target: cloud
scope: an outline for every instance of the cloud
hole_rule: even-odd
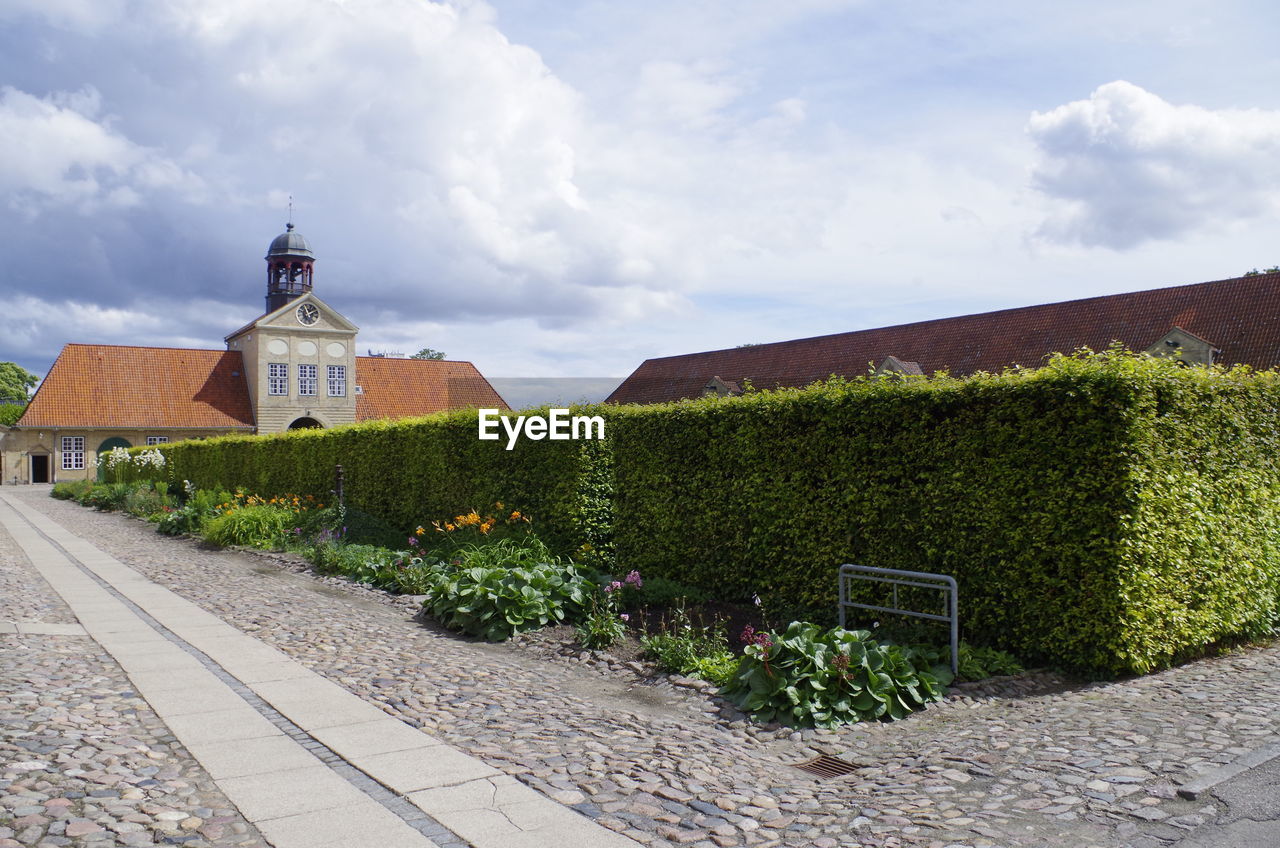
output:
[[[71,205],[83,212],[92,212],[102,208],[127,208],[141,203],[141,193],[155,189],[176,189],[189,192],[200,189],[200,179],[186,173],[171,161],[115,132],[106,121],[98,120],[102,100],[97,90],[90,86],[76,92],[57,92],[42,99],[9,87],[0,88],[0,180],[0,191],[6,195],[9,206],[32,216],[56,206]]]
[[[1052,210],[1037,234],[1048,241],[1128,249],[1149,241],[1175,239],[1277,212],[1280,200],[1280,112],[1259,110],[1212,110],[1193,105],[1174,105],[1131,83],[1117,80],[1097,88],[1087,100],[1076,101],[1032,116],[1027,129],[1039,156],[1032,173],[1033,185],[1052,201]]]
[[[594,111],[529,48],[507,41],[486,4],[383,0],[352,2],[143,0],[98,6],[66,0],[46,8],[30,3],[17,18],[26,30],[0,68],[30,66],[64,83],[60,88],[8,88],[0,101],[0,140],[19,154],[0,162],[0,182],[14,214],[0,216],[21,246],[13,285],[34,294],[48,288],[49,216],[70,208],[83,245],[64,258],[83,270],[59,281],[69,295],[158,310],[210,292],[252,310],[262,294],[257,252],[282,224],[284,197],[295,196],[298,226],[318,251],[317,291],[334,300],[358,298],[364,312],[434,320],[526,317],[547,328],[588,321],[624,322],[691,310],[686,291],[711,279],[722,257],[765,255],[820,241],[822,218],[844,200],[829,151],[788,151],[790,135],[805,121],[805,101],[795,96],[742,104],[751,82],[708,63],[655,61],[638,68],[626,110],[605,117]]]

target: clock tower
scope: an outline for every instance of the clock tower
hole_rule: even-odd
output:
[[[312,292],[314,254],[304,237],[289,223],[285,231],[272,241],[267,251],[268,279],[265,314],[225,338],[229,350],[240,351],[258,434],[308,427],[328,427],[354,422],[359,388],[355,381],[355,339],[358,328]]]
[[[268,265],[268,283],[266,299],[266,312],[273,312],[292,300],[312,291],[313,266],[315,258],[305,238],[295,230],[291,221],[286,228],[286,232],[279,235],[271,242],[265,259]]]

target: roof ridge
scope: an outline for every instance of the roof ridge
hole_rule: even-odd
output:
[[[63,350],[70,347],[127,349],[140,350],[165,350],[222,353],[232,352],[225,349],[213,348],[192,348],[172,346],[125,345],[98,343],[66,342]]]
[[[719,348],[647,359],[643,362],[657,362],[665,360],[727,352],[734,352],[845,337],[860,333],[906,329],[944,322],[954,322],[969,318],[988,317],[1069,304],[1079,304],[1179,290],[1185,290],[1227,283],[1261,280],[1280,276],[1279,272],[1270,274],[1256,274],[1196,283],[1180,284],[1149,289],[1077,298],[941,317],[909,322],[850,330],[805,337],[753,344],[746,347]]]

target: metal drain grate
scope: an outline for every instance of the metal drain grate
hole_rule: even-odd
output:
[[[794,765],[793,767],[816,776],[820,779],[828,779],[850,774],[857,770],[858,766],[853,763],[827,755],[822,755],[810,761]]]

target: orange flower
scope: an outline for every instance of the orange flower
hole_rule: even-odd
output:
[[[420,525],[416,528],[415,533],[418,536],[422,536],[425,532],[425,528]]]

